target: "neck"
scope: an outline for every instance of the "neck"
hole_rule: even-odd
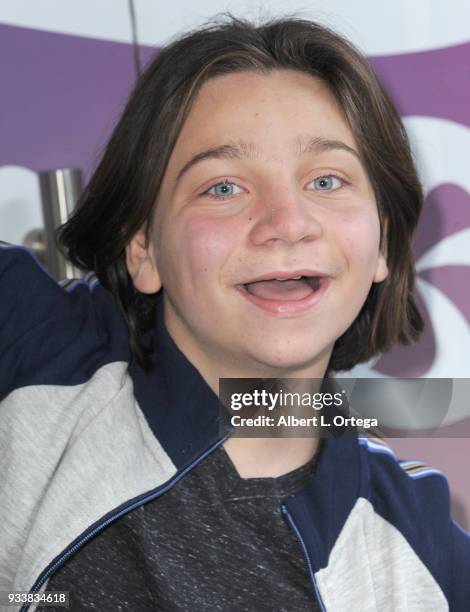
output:
[[[232,437],[224,443],[224,448],[242,478],[271,477],[277,477],[287,473],[307,463],[316,453],[319,443],[319,437],[303,438],[236,438]]]

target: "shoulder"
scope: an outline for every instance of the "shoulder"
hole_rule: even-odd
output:
[[[34,385],[72,385],[84,382],[97,370],[108,363],[127,361],[129,352],[125,324],[109,293],[91,275],[86,278],[57,283],[26,248],[0,243],[0,289],[2,296],[0,303],[0,351],[2,358],[0,365],[0,398],[19,388]]]
[[[432,538],[438,525],[449,521],[450,513],[450,494],[446,476],[440,471],[420,460],[400,460],[387,442],[380,438],[360,434],[358,440],[361,451],[363,464],[369,480],[369,497],[375,511],[398,528],[411,540],[417,532],[427,533]]]
[[[384,439],[368,435],[359,434],[358,441],[370,483],[370,494],[377,511],[391,516],[399,510],[404,510],[403,502],[406,498],[410,501],[409,509],[416,509],[422,505],[427,505],[432,498],[434,502],[434,517],[439,509],[448,513],[450,500],[448,483],[445,474],[439,470],[418,459],[404,460],[398,458],[394,450]]]

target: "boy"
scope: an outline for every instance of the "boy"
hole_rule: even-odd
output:
[[[41,272],[27,254],[5,245],[2,250],[2,433],[4,496],[1,512],[4,546],[0,560],[0,585],[3,590],[70,591],[72,610],[466,610],[469,600],[470,547],[467,536],[451,521],[446,480],[430,471],[408,476],[385,444],[357,437],[319,438],[239,438],[220,420],[217,397],[219,378],[323,378],[331,372],[348,369],[396,343],[416,340],[423,326],[413,296],[411,240],[421,209],[422,195],[400,119],[365,60],[346,41],[319,25],[301,20],[282,20],[259,26],[235,19],[182,36],[162,51],[141,78],[73,218],[61,231],[61,242],[74,264],[95,271],[100,281],[72,282],[63,290]],[[27,303],[33,288],[34,309]]]

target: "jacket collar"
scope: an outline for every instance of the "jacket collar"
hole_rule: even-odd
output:
[[[162,294],[157,299],[155,331],[154,332],[154,367],[149,373],[133,362],[129,368],[134,384],[135,395],[152,431],[179,471],[183,469],[219,440],[228,435],[233,428],[228,423],[223,412],[219,410],[219,401],[217,396],[207,384],[198,371],[178,348],[165,327]]]

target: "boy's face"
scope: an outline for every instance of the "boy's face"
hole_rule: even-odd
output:
[[[380,228],[376,204],[369,180],[357,154],[357,147],[348,124],[325,85],[307,74],[284,70],[264,75],[246,72],[214,78],[202,85],[173,151],[158,198],[150,248],[144,252],[136,235],[128,250],[128,266],[137,289],[150,292],[163,285],[166,326],[177,344],[215,389],[219,376],[272,377],[323,377],[336,339],[349,327],[359,313],[373,282],[380,282],[388,275],[385,260],[379,250]],[[316,279],[277,280],[273,279],[324,275],[319,285]]]

